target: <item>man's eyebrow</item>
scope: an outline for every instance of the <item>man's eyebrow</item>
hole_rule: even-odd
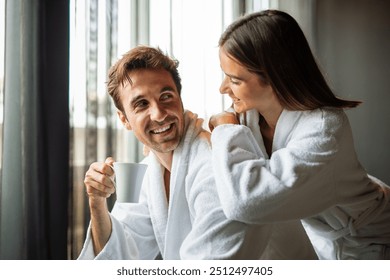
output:
[[[161,93],[167,91],[175,91],[175,89],[170,86],[166,86],[161,89]]]

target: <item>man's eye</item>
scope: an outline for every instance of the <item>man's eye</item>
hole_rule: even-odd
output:
[[[148,102],[144,100],[140,100],[142,101],[138,101],[135,105],[134,107],[137,108],[145,108],[148,104]]]
[[[172,98],[172,94],[170,93],[166,93],[161,96],[161,100],[167,100],[171,98]]]

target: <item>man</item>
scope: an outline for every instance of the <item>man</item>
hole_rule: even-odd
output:
[[[159,253],[163,259],[257,259],[262,257],[269,243],[273,227],[269,225],[250,226],[236,221],[227,220],[221,207],[217,193],[212,171],[209,133],[202,129],[202,120],[192,113],[184,110],[180,96],[181,84],[176,62],[165,55],[158,49],[147,47],[137,47],[128,52],[109,71],[108,91],[118,109],[118,115],[125,128],[133,131],[135,135],[150,151],[147,161],[148,167],[143,184],[139,203],[116,203],[111,214],[107,209],[106,198],[115,192],[113,177],[113,159],[109,158],[103,163],[93,163],[86,174],[85,183],[88,196],[91,215],[91,221],[85,244],[78,259],[155,259]]]

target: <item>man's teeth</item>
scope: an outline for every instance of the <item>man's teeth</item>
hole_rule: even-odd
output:
[[[153,130],[152,132],[156,134],[164,132],[170,129],[171,127],[171,125],[170,125],[157,129]]]

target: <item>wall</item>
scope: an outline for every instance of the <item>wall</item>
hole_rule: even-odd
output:
[[[390,157],[390,115],[389,111],[390,103],[390,18],[387,14],[390,10],[390,1],[382,0],[345,0],[341,1],[333,0],[320,0],[314,1],[300,0],[298,1],[280,1],[280,9],[290,12],[298,21],[307,35],[322,68],[336,94],[345,98],[361,100],[363,104],[357,108],[347,111],[353,130],[356,149],[361,162],[368,172],[389,184],[390,180],[389,164],[387,161]],[[313,19],[308,24],[308,15]]]
[[[383,0],[370,1],[366,0],[346,0],[340,1],[332,0],[330,1],[317,1],[317,47],[319,56],[337,94],[348,98],[361,100],[365,102],[358,108],[348,112],[355,137],[355,144],[359,158],[368,171],[386,182],[390,183],[389,163],[387,161],[390,157],[390,115],[389,110],[390,100],[390,18],[387,14],[390,10],[390,2]]]

